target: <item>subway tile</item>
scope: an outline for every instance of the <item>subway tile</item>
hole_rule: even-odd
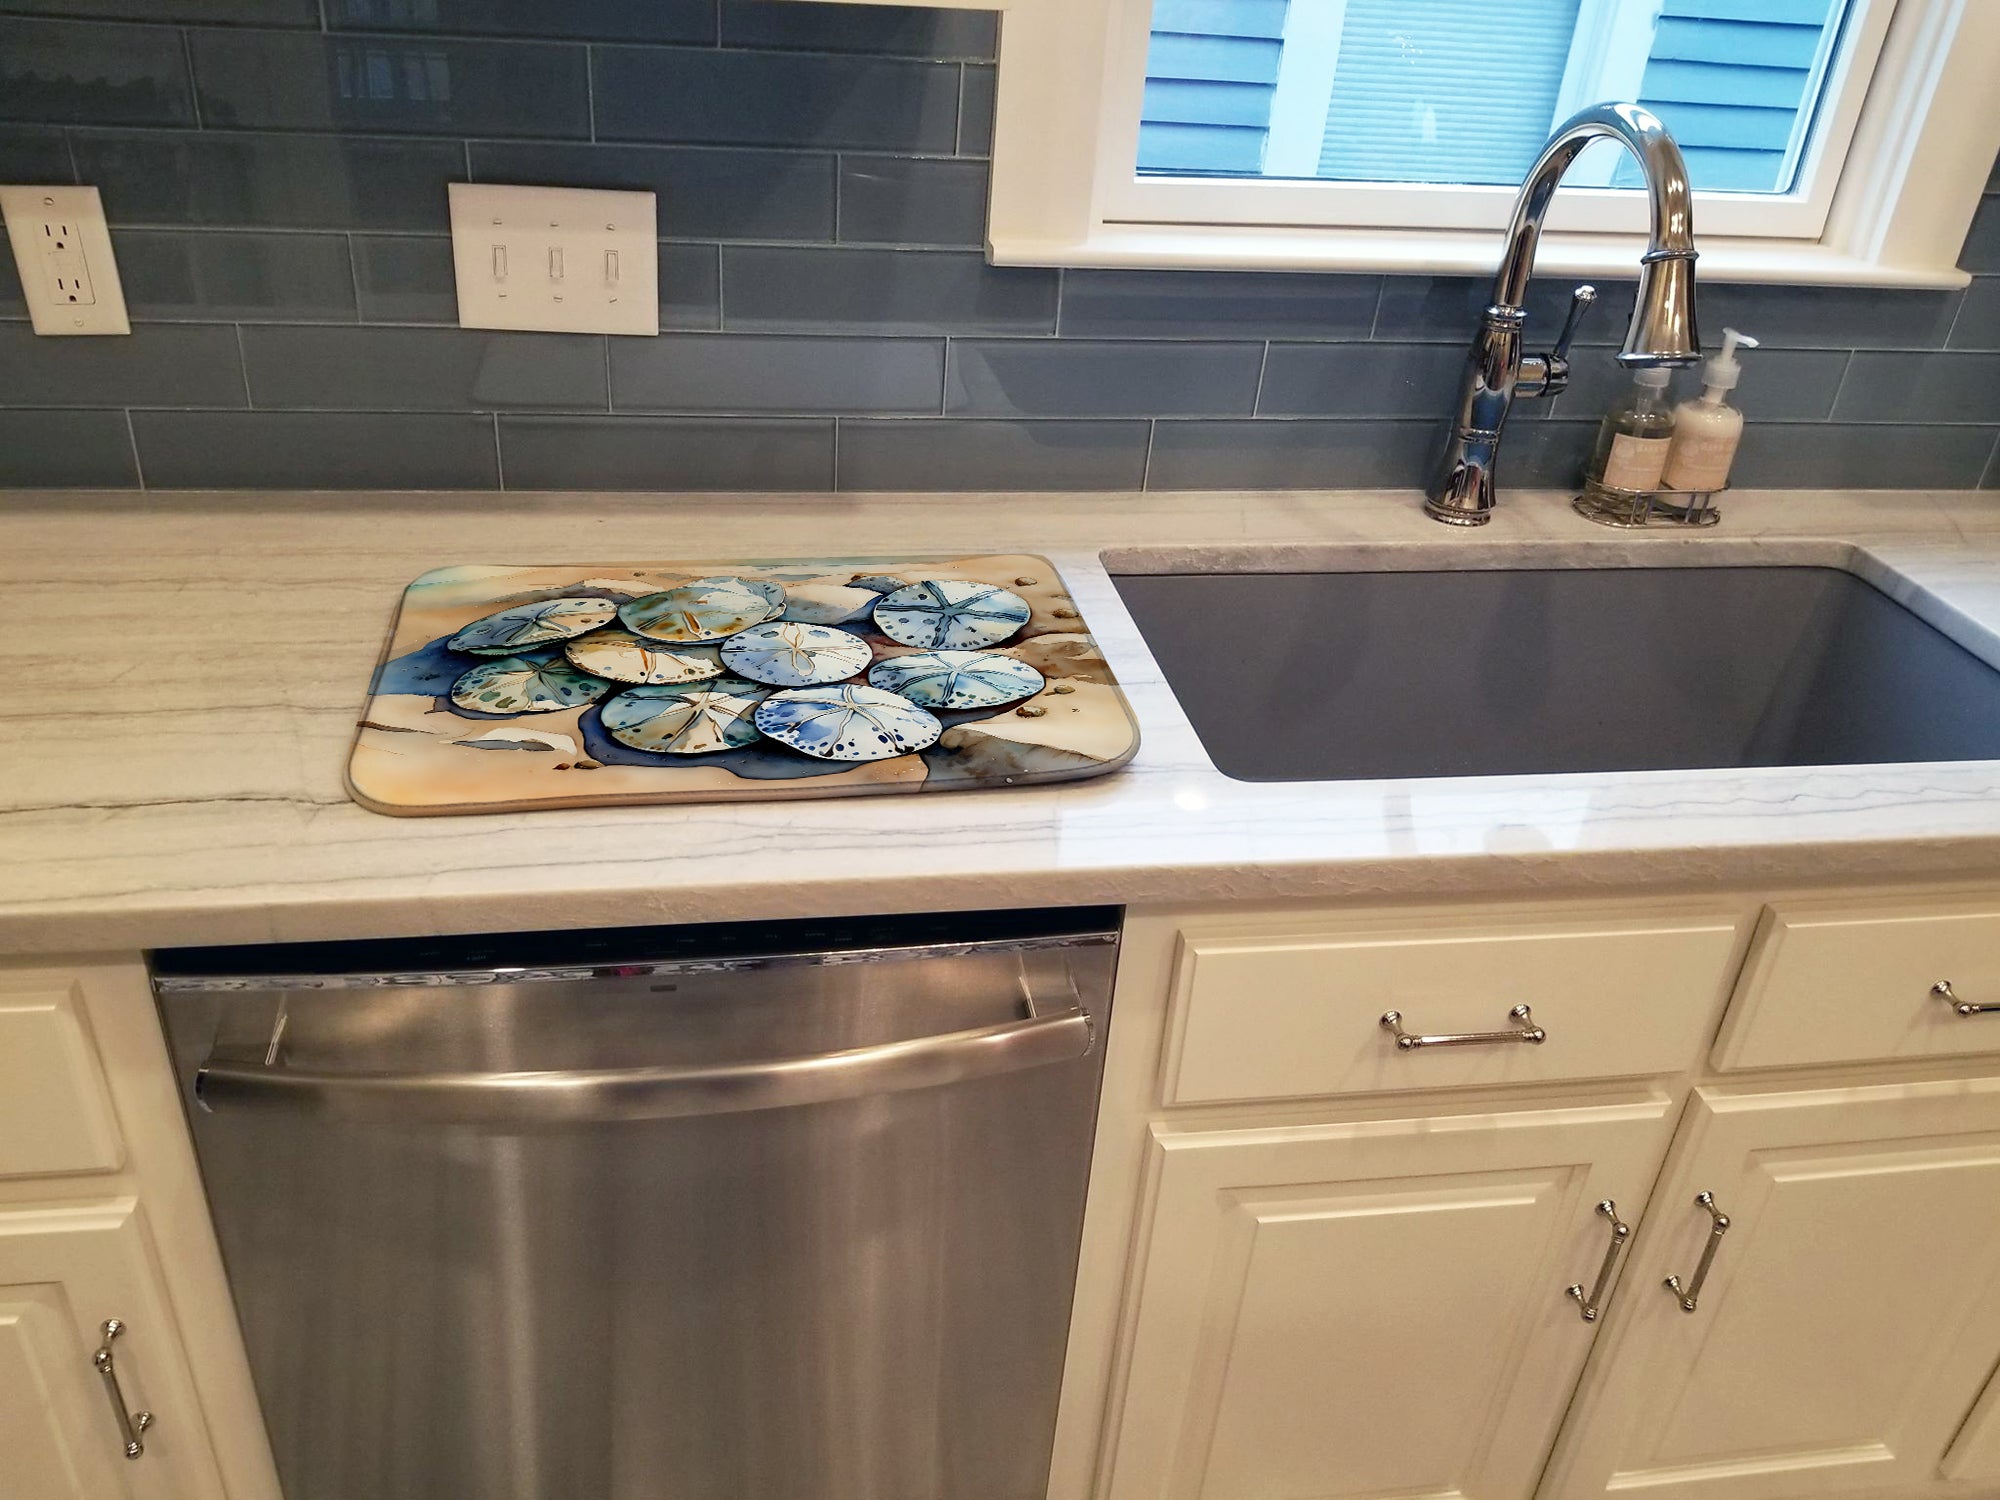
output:
[[[1729,399],[1751,420],[1821,420],[1831,413],[1850,356],[1847,350],[1760,349],[1743,353],[1743,382]],[[1570,388],[1552,404],[1555,415],[1572,418],[1599,418],[1633,387],[1632,372],[1616,364],[1610,350],[1592,349],[1573,355]],[[1675,402],[1698,395],[1701,389],[1700,367],[1676,371],[1668,398]],[[1526,407],[1549,406],[1547,402],[1529,402]]]
[[[1492,276],[1401,275],[1382,277],[1382,293],[1373,336],[1385,341],[1440,341],[1468,345],[1493,295]],[[1593,281],[1599,297],[1578,327],[1577,345],[1621,345],[1628,326],[1637,282]],[[1572,305],[1573,283],[1558,277],[1545,276],[1531,282],[1528,295],[1527,347],[1532,351],[1552,345]],[[1703,327],[1709,322],[1706,285],[1701,292],[1700,314]]]
[[[824,420],[709,419],[631,416],[557,417],[502,417],[499,432],[508,489],[708,491],[820,491],[833,487],[834,421]]]
[[[1862,351],[1855,353],[1831,415],[1835,421],[1917,423],[1961,422],[2000,423],[2000,353],[1899,353]]]
[[[714,330],[720,328],[720,265],[718,248],[712,245],[661,244],[658,248],[659,304],[660,326],[663,330]]]
[[[650,339],[616,339],[611,344],[612,406],[620,411],[739,412],[818,414],[874,412],[937,412],[940,402],[944,361],[943,340],[786,337],[734,334],[682,334]]]
[[[203,122],[213,127],[584,137],[590,133],[585,51],[581,46],[438,38],[315,35],[285,32],[210,30],[189,33]]]
[[[722,44],[731,47],[774,48],[940,59],[992,61],[997,49],[998,19],[996,12],[909,6],[872,5],[843,8],[798,4],[791,0],[721,0]]]
[[[1257,343],[1121,342],[1033,339],[993,341],[953,340],[946,384],[946,410],[957,414],[999,416],[1148,416],[1249,415],[1253,409],[1264,348]]]
[[[1145,421],[1006,421],[843,418],[840,424],[839,488],[849,491],[996,490],[1139,490],[1145,477],[1149,423]]]
[[[240,407],[246,403],[235,333],[233,327],[135,324],[127,337],[38,338],[27,323],[0,324],[0,406],[96,407],[149,406]]]
[[[147,487],[158,489],[248,488],[253,489],[493,489],[498,479],[492,418],[483,415],[387,413],[189,412],[134,411],[131,418]]]
[[[319,29],[320,19],[318,0],[5,0],[6,11],[80,18],[165,22],[232,24]]]
[[[962,68],[957,153],[962,156],[987,157],[991,155],[996,101],[997,71],[994,67],[969,65]]]
[[[2000,435],[1996,435],[1995,447],[1980,481],[1979,488],[1983,490],[2000,489]]]
[[[1153,490],[1194,489],[1323,489],[1421,485],[1446,429],[1443,420],[1330,421],[1261,419],[1228,421],[1163,421],[1156,424],[1147,487]]]
[[[1962,269],[1978,273],[2000,273],[2000,196],[1989,192],[1981,201],[1976,211],[1958,264]]]
[[[1738,487],[1812,488],[1972,488],[1978,483],[2000,427],[1958,426],[1749,423],[1730,481]]]
[[[1767,347],[1929,349],[1943,347],[1961,296],[1955,291],[1731,284],[1704,284],[1699,292],[1698,313],[1706,347],[1719,347],[1726,325],[1757,337]]]
[[[1053,270],[989,266],[982,255],[954,252],[723,246],[723,326],[729,329],[855,331],[886,333],[1049,333],[1054,327],[1057,275]]]
[[[72,139],[83,180],[99,185],[111,223],[447,231],[449,224],[445,184],[464,178],[464,149],[455,142],[199,132],[78,132]]]
[[[660,234],[683,239],[729,238],[828,241],[834,239],[835,157],[830,153],[727,148],[570,145],[475,142],[471,147],[471,168],[475,181],[651,191],[657,194]]]
[[[1976,276],[1964,292],[1961,307],[1951,333],[1948,346],[1953,349],[2000,350],[2000,276]]]
[[[982,162],[847,155],[840,162],[838,236],[839,240],[924,245],[983,246],[987,219],[988,168]]]
[[[62,130],[27,126],[0,126],[0,181],[9,184],[67,184],[76,181]]]
[[[1291,416],[1445,416],[1451,410],[1465,363],[1464,352],[1451,345],[1367,343],[1325,344],[1271,344],[1257,407],[1259,414]]]
[[[0,119],[117,124],[194,124],[194,108],[179,31],[170,28],[81,21],[0,18]]]
[[[1551,420],[1531,423],[1511,422],[1503,439],[1495,475],[1502,491],[1509,489],[1574,489],[1580,485],[1583,470],[1594,445],[1600,423],[1594,421]],[[1429,476],[1428,461],[1413,483],[1425,483]]]
[[[357,235],[350,238],[360,320],[365,323],[455,324],[458,319],[452,242],[446,238],[418,236]]]
[[[327,24],[334,30],[408,31],[454,35],[483,35],[607,41],[620,40],[714,44],[717,34],[715,0],[550,0],[326,0]]]
[[[593,76],[597,137],[606,140],[653,140],[695,144],[795,145],[951,154],[955,145],[959,70],[956,65],[873,58],[608,46],[596,49]]]
[[[139,482],[123,411],[0,410],[0,487],[131,488]]]
[[[1382,279],[1374,276],[1186,271],[1071,270],[1064,275],[1060,331],[1067,336],[1155,335],[1171,337],[1367,338],[1373,323]]]
[[[0,318],[24,318],[28,316],[23,290],[18,277],[14,256],[4,248],[0,248]]]
[[[218,320],[353,321],[356,316],[353,275],[345,236],[334,234],[281,234],[223,231],[119,230],[114,246],[130,315],[145,320]]]
[[[459,329],[246,327],[241,331],[252,405],[259,407],[407,411],[488,411],[520,408],[601,411],[608,405],[603,336]]]

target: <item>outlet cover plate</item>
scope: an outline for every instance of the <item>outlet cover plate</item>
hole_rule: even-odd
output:
[[[448,184],[460,326],[477,328],[648,335],[658,334],[657,209],[653,192],[511,186],[454,182]]]
[[[99,191],[94,186],[0,186],[0,204],[35,333],[50,336],[125,335],[131,330]]]

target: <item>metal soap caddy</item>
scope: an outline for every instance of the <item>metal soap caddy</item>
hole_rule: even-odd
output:
[[[1722,517],[1713,500],[1720,490],[1689,491],[1660,489],[1638,490],[1613,487],[1586,478],[1582,492],[1574,497],[1571,505],[1578,514],[1598,524],[1625,529],[1670,525],[1705,527],[1716,525]]]

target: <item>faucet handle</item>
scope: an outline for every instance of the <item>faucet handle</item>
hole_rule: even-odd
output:
[[[1589,284],[1581,284],[1574,289],[1569,310],[1552,352],[1552,360],[1566,360],[1570,347],[1584,314],[1593,306],[1598,296],[1596,288]]]

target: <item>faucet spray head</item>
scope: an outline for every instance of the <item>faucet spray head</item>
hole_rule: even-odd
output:
[[[1631,323],[1616,362],[1629,368],[1692,365],[1702,358],[1695,318],[1694,291],[1694,250],[1651,250],[1642,258],[1639,282]]]

